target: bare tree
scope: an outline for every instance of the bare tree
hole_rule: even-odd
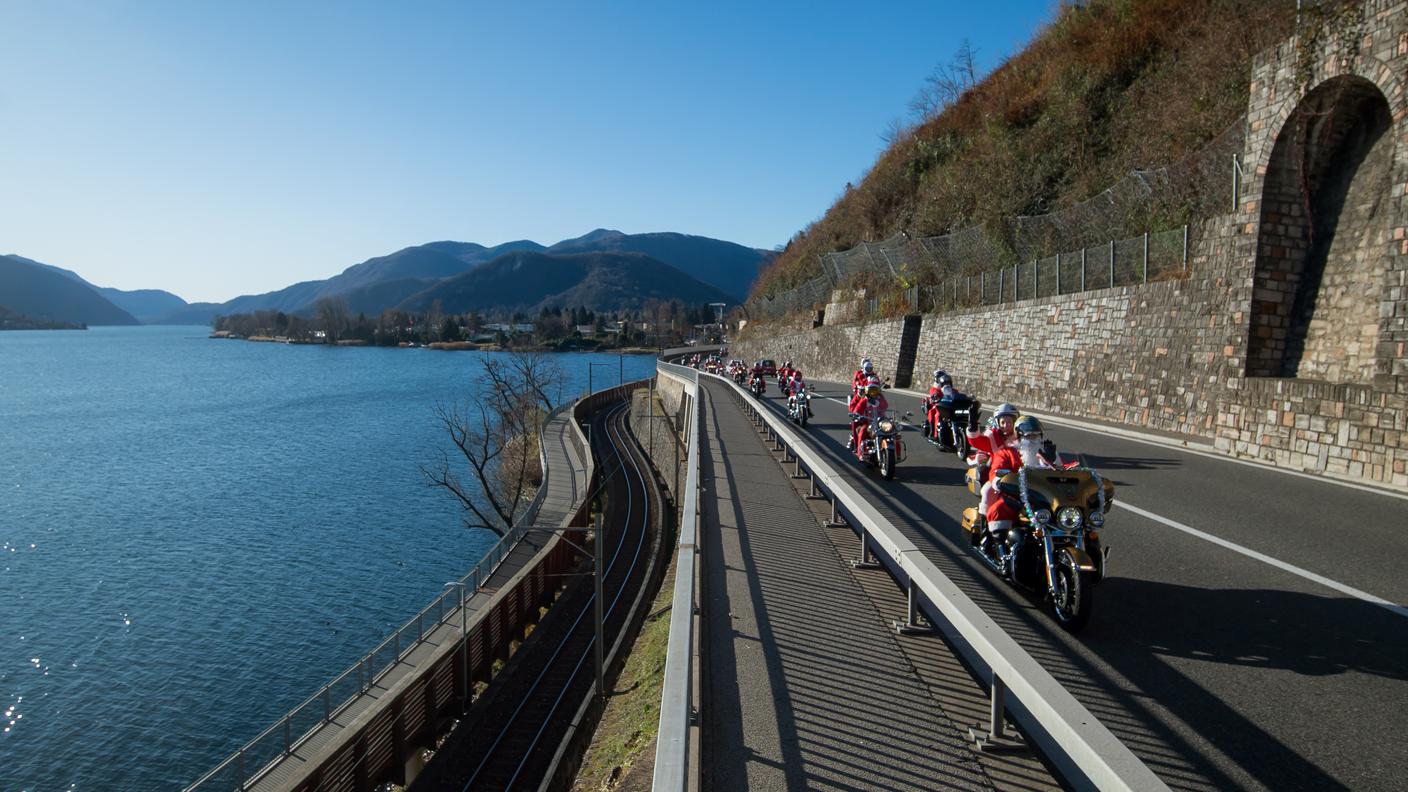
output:
[[[965,37],[950,63],[937,65],[910,103],[909,107],[917,124],[921,124],[935,117],[977,84],[976,51]]]
[[[503,537],[528,504],[533,486],[541,484],[542,473],[537,452],[537,437],[553,405],[549,394],[563,375],[556,365],[544,354],[516,352],[482,357],[483,391],[474,401],[435,406],[435,414],[449,436],[455,452],[441,451],[438,465],[421,467],[429,486],[444,488],[456,498],[462,509],[465,527],[488,529]]]
[[[349,309],[345,300],[340,296],[319,298],[315,304],[315,314],[318,327],[326,333],[327,343],[335,343],[348,326],[349,320]]]

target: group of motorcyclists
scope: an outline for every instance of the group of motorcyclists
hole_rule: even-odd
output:
[[[969,467],[966,481],[978,500],[977,509],[966,509],[963,524],[975,549],[996,571],[1028,590],[1043,592],[1064,629],[1079,630],[1090,616],[1090,587],[1104,578],[1106,548],[1099,535],[1114,489],[1093,470],[1061,458],[1037,417],[1023,414],[1012,403],[1001,403],[986,422],[981,418],[981,403],[958,390],[950,373],[935,369],[929,389],[922,402],[924,437],[945,451],[956,451]],[[867,356],[852,376],[848,409],[850,424],[846,447],[863,463],[877,467],[884,478],[893,478],[895,464],[905,459],[899,421],[884,394],[889,387]],[[811,416],[807,384],[792,360],[774,368],[791,419],[805,426],[804,416]],[[773,360],[760,360],[749,366],[740,361],[730,362],[730,370],[758,399],[764,395]]]

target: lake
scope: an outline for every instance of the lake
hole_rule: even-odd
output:
[[[287,345],[209,339],[204,327],[138,327],[0,333],[0,728],[0,790],[171,789],[187,785],[356,660],[438,594],[443,583],[467,572],[495,539],[489,532],[463,528],[458,506],[448,494],[426,486],[420,469],[450,445],[432,411],[436,404],[481,396],[480,360],[493,353]],[[648,356],[565,354],[551,356],[563,371],[562,397],[584,391],[591,362],[597,388],[651,375],[655,362]]]

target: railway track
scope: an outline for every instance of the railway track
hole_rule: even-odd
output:
[[[515,656],[514,667],[493,683],[501,689],[450,736],[411,790],[472,790],[538,789],[582,702],[591,695],[594,681],[594,601],[590,578],[584,575],[554,606],[535,631],[533,638]],[[629,608],[645,579],[659,500],[647,466],[627,429],[628,402],[600,411],[592,420],[593,453],[602,476],[599,491],[603,499],[603,529],[597,545],[604,548],[606,577],[603,582],[603,620],[608,648],[629,620]]]

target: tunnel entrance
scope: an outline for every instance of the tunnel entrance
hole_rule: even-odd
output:
[[[1388,103],[1379,88],[1364,78],[1345,76],[1326,81],[1307,94],[1287,120],[1273,146],[1265,178],[1251,308],[1247,376],[1305,378],[1337,383],[1368,384],[1373,380],[1375,351],[1380,330],[1379,311],[1388,256],[1387,235],[1391,224],[1389,199],[1393,154],[1392,120]]]

